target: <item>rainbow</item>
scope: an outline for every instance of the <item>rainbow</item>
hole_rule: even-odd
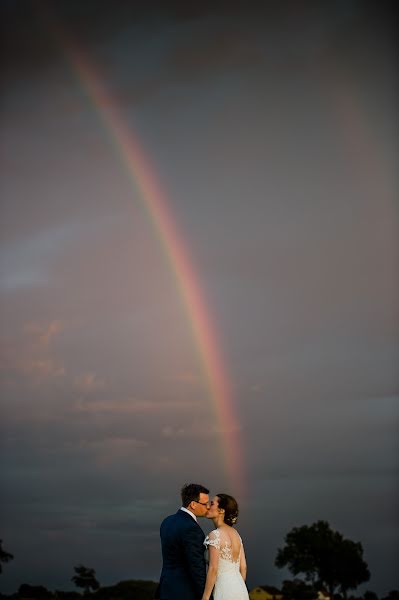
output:
[[[145,152],[137,134],[123,118],[113,97],[103,84],[100,76],[86,54],[77,45],[46,10],[46,21],[51,21],[50,29],[66,55],[68,61],[95,109],[99,119],[111,140],[132,185],[137,190],[151,220],[174,276],[190,324],[218,426],[223,466],[233,495],[242,496],[245,487],[244,480],[243,455],[240,438],[240,429],[234,406],[230,380],[211,318],[196,275],[188,249],[172,215],[167,197],[159,182],[154,168]]]

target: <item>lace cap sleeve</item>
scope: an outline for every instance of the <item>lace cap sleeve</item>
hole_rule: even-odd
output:
[[[210,534],[206,536],[205,541],[204,539],[204,543],[205,547],[212,546],[218,550],[220,550],[220,537],[219,532],[216,528],[216,530],[210,532]]]

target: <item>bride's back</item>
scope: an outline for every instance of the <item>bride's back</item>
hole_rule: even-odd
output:
[[[215,534],[219,537],[221,557],[234,562],[238,561],[240,557],[241,547],[241,539],[238,533],[233,528],[229,527],[229,528],[222,527],[215,530]]]
[[[224,540],[226,545],[231,548],[231,553],[233,561],[235,562],[239,560],[241,549],[241,539],[238,533],[232,528],[226,529],[222,528],[221,531],[222,535],[221,536],[221,541]]]

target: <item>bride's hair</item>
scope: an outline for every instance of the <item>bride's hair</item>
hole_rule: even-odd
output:
[[[232,496],[225,494],[216,494],[219,499],[218,506],[220,509],[224,509],[225,512],[224,521],[227,525],[233,526],[237,521],[239,510],[237,502]]]

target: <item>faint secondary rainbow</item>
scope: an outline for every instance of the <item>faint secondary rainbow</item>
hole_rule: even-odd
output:
[[[353,183],[361,193],[363,213],[369,223],[373,224],[375,240],[379,239],[381,243],[389,236],[396,240],[396,227],[398,216],[396,197],[395,173],[382,137],[377,136],[373,131],[371,115],[367,114],[367,104],[362,101],[361,89],[357,88],[356,83],[343,68],[339,69],[335,63],[331,62],[328,69],[324,69],[323,90],[323,98],[328,102],[329,110],[336,138],[345,155]]]
[[[330,91],[329,96],[333,103],[335,116],[339,126],[336,130],[342,137],[343,145],[352,167],[352,176],[357,183],[363,186],[367,197],[378,198],[379,202],[394,202],[395,194],[389,178],[389,172],[386,168],[380,141],[373,134],[365,112],[365,108],[360,101],[359,95],[354,88],[354,83],[345,79],[344,75],[340,76],[339,72],[332,70],[330,76]],[[378,203],[374,203],[375,208],[379,208]]]
[[[150,216],[172,270],[189,319],[207,383],[219,431],[224,468],[226,468],[232,494],[242,494],[245,486],[244,465],[238,422],[233,403],[233,397],[228,374],[219,346],[212,321],[197,279],[189,253],[172,215],[165,192],[162,190],[154,169],[145,153],[137,135],[122,117],[112,96],[102,83],[101,77],[89,60],[87,56],[51,18],[51,28],[91,101],[115,148],[133,186],[139,190],[141,198]]]

